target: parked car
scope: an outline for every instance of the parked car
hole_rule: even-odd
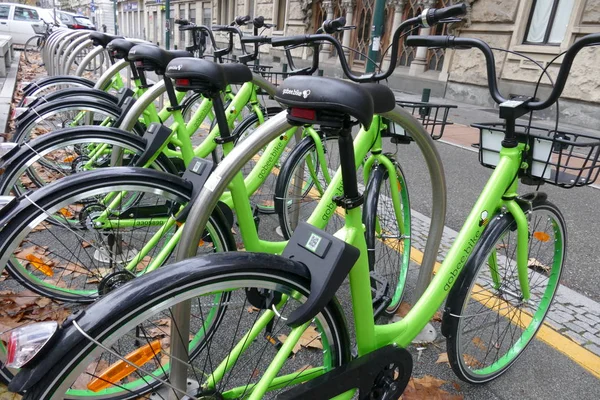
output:
[[[8,3],[0,3],[0,34],[6,34],[12,37],[13,44],[22,46],[33,36],[38,32],[44,32],[45,27],[36,8],[22,4]]]
[[[72,13],[57,10],[57,18],[64,24],[69,28],[74,29],[83,29],[96,30],[96,28],[89,18],[85,16],[79,15]]]
[[[38,14],[39,12],[40,19],[49,24],[57,26],[66,27],[66,25],[60,21],[58,14],[58,10],[57,9],[56,16],[56,20],[55,17],[55,13],[53,9],[37,8]]]

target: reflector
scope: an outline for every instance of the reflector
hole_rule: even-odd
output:
[[[313,109],[293,108],[289,111],[291,116],[308,120],[315,120],[316,118],[316,111]]]

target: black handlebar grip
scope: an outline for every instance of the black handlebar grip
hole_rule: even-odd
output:
[[[308,42],[309,35],[295,35],[297,36],[281,37],[273,37],[271,40],[271,45],[274,47],[278,47],[303,44]]]
[[[259,29],[265,26],[265,20],[264,16],[259,16],[254,18],[253,22],[254,28],[255,26],[258,30]]]
[[[446,48],[454,46],[454,36],[441,36],[437,35],[427,36],[421,36],[418,35],[414,36],[408,36],[405,41],[406,45],[410,46],[419,47],[425,47]]]
[[[456,17],[461,15],[465,15],[467,11],[467,7],[465,3],[461,3],[452,6],[439,9],[429,9],[426,17],[428,25],[434,25],[438,23],[442,20],[447,18]]]
[[[188,20],[184,19],[175,19],[175,24],[188,25],[191,23]]]
[[[250,15],[245,15],[247,16],[239,16],[235,18],[235,24],[240,25],[246,25],[251,19]]]
[[[346,23],[346,21],[345,17],[339,17],[339,18],[332,20],[328,20],[324,21],[322,27],[323,27],[323,31],[329,34],[332,34],[338,31],[339,29],[344,27]]]
[[[271,39],[270,37],[260,36],[244,36],[240,39],[242,43],[251,43],[266,44],[271,43]]]

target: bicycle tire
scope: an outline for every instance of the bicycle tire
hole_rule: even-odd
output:
[[[35,35],[28,39],[24,46],[24,50],[23,50],[26,63],[29,64],[33,64],[34,62],[33,54],[39,54],[41,47],[41,42],[44,38],[44,35]]]
[[[66,86],[83,87],[93,88],[95,86],[95,82],[86,78],[66,75],[59,76],[46,77],[30,83],[23,88],[23,97],[17,106],[22,107],[27,96],[35,96],[45,90],[54,88],[57,89],[61,89]]]
[[[399,165],[391,159],[395,166],[399,187],[395,188],[391,187],[389,172],[385,166],[381,164],[377,165],[373,168],[366,188],[365,203],[363,210],[363,217],[370,269],[380,278],[383,278],[388,285],[388,294],[391,298],[388,306],[381,311],[387,317],[392,317],[400,306],[405,287],[410,260],[411,238],[411,211],[408,191],[403,172]],[[398,221],[394,209],[392,196],[389,190],[397,190],[401,203],[399,204],[402,220]]]
[[[117,97],[112,94],[98,89],[92,88],[67,88],[62,90],[49,93],[40,98],[38,97],[39,101],[49,102],[57,100],[63,100],[67,98],[84,96],[106,101],[116,104],[118,104],[119,100]],[[32,103],[30,106],[28,103],[28,107],[36,106]]]
[[[523,301],[516,275],[516,263],[513,259],[514,251],[509,249],[516,241],[516,223],[509,213],[494,216],[478,242],[456,283],[451,290],[447,301],[443,331],[447,339],[447,346],[450,365],[457,376],[464,381],[477,384],[487,382],[505,373],[524,351],[542,325],[558,287],[566,254],[566,226],[563,216],[557,207],[545,199],[535,199],[529,217],[528,272],[532,296],[528,302]],[[487,267],[491,259],[497,266],[499,282],[495,284]],[[502,336],[510,336],[508,346],[500,341]],[[550,255],[542,258],[539,250],[548,250]],[[545,288],[539,289],[536,285],[546,284]],[[508,256],[499,256],[498,252],[505,252]],[[494,322],[499,326],[489,329]],[[517,279],[512,285],[508,279]],[[492,338],[488,344],[486,337]],[[493,321],[487,321],[490,315]],[[468,330],[470,323],[473,329]],[[533,304],[539,300],[539,305]]]
[[[92,337],[113,349],[122,349],[130,340],[128,334],[142,327],[142,333],[157,319],[166,314],[162,312],[180,301],[199,299],[192,315],[202,321],[198,326],[203,326],[202,308],[211,307],[210,303],[200,303],[201,295],[206,294],[211,302],[216,291],[231,292],[230,301],[220,307],[224,314],[217,326],[213,325],[209,344],[203,345],[190,363],[202,368],[202,361],[216,353],[219,358],[206,364],[203,368],[214,368],[227,356],[215,348],[233,345],[250,327],[240,322],[244,318],[256,321],[266,310],[258,308],[248,311],[249,303],[244,289],[271,290],[276,288],[277,292],[287,294],[298,293],[298,302],[303,302],[310,292],[310,281],[291,269],[292,262],[271,255],[246,253],[242,254],[225,253],[197,259],[186,260],[159,271],[139,278],[136,288],[130,284],[123,286],[91,306],[77,323]],[[348,334],[340,304],[333,298],[316,317],[312,328],[321,335],[320,343],[323,350],[300,347],[293,357],[288,358],[283,367],[285,372],[298,372],[298,367],[306,369],[306,359],[311,358],[310,366],[321,366],[320,361],[328,368],[338,367],[348,362],[350,358]],[[24,399],[70,398],[67,388],[94,363],[94,350],[99,348],[95,344],[83,340],[78,343],[44,375],[42,379],[26,392]],[[236,363],[222,380],[227,384],[238,385],[255,380],[261,375],[254,371],[265,371],[257,366],[263,358],[267,365],[278,348],[260,335],[248,345],[247,357]],[[153,388],[147,385],[137,390],[130,386],[131,393],[113,392],[110,397],[102,393],[88,395],[90,399],[130,399],[145,393]],[[289,329],[281,319],[273,315],[274,326],[272,331],[280,335],[288,333]],[[240,329],[232,329],[230,318],[238,316]],[[208,376],[206,372],[201,371],[190,376]],[[281,314],[288,315],[289,308],[282,308]],[[284,307],[293,303],[295,299],[291,297]],[[110,314],[105,311],[108,304],[112,305]],[[142,370],[137,379],[142,379],[146,371]],[[139,295],[130,296],[137,287]],[[94,371],[86,374],[97,375],[101,373]],[[151,363],[159,364],[157,356]],[[164,375],[169,370],[165,365]]]
[[[92,99],[84,97],[73,97],[67,102],[63,100],[59,99],[52,102],[42,104],[19,118],[16,124],[16,131],[11,140],[16,143],[21,143],[31,140],[32,134],[42,135],[50,131],[66,127],[70,127],[73,118],[86,118],[82,113],[90,112],[96,115],[94,121],[99,123],[107,119],[116,122],[122,114],[122,110],[116,104],[102,100]],[[139,135],[143,135],[144,131],[138,121],[133,131]],[[61,118],[62,113],[70,113],[68,116]],[[58,123],[58,127],[54,125],[54,121]]]
[[[139,136],[115,128],[93,127],[69,128],[56,131],[32,140],[26,146],[22,145],[17,153],[3,163],[4,172],[0,177],[0,193],[8,196],[12,190],[16,196],[47,185],[38,175],[46,176],[53,182],[73,173],[82,172],[77,166],[81,164],[86,157],[87,146],[96,144],[115,146],[128,151],[129,161],[125,160],[122,166],[131,166],[146,149],[146,141]],[[177,175],[178,171],[167,156],[161,153],[154,162],[151,168]],[[110,162],[106,155],[94,162],[94,166],[102,166],[102,162]],[[111,151],[109,146],[106,151]]]
[[[316,160],[316,147],[312,137],[307,136],[296,145],[284,163],[278,175],[274,197],[275,211],[278,215],[280,225],[284,239],[289,240],[295,228],[294,221],[306,221],[320,200],[321,193],[314,192],[314,179],[309,172],[304,171],[302,184],[301,188],[294,184],[298,168],[305,164],[304,160],[310,157],[312,161]],[[335,206],[331,211],[326,231],[335,233],[344,223],[343,218],[335,213]],[[334,153],[334,162],[339,164],[337,157],[337,136],[328,136],[324,138],[326,155]],[[312,173],[319,181],[322,191],[326,190],[327,184],[320,173],[321,168],[319,162],[314,162],[315,167]],[[332,171],[336,170],[338,165],[329,168],[331,179],[333,176]],[[300,190],[299,198],[289,192]],[[332,150],[327,149],[329,145],[333,146]],[[298,218],[295,218],[294,213],[298,213]],[[312,198],[313,202],[308,202]]]
[[[21,199],[20,203],[9,213],[10,224],[1,231],[0,263],[21,284],[36,293],[54,300],[76,303],[92,303],[98,296],[98,289],[107,276],[119,271],[132,260],[136,260],[134,275],[143,275],[149,262],[160,254],[170,237],[181,227],[176,225],[161,233],[164,224],[158,218],[168,219],[171,209],[176,210],[190,201],[192,185],[180,178],[166,173],[143,168],[117,167],[97,170],[74,175],[42,188]],[[229,224],[217,207],[211,218],[211,224],[198,248],[207,251],[236,251],[236,245]],[[124,190],[132,196],[122,201],[124,205],[110,203],[110,208],[94,198]],[[137,251],[142,252],[149,240],[158,233],[159,240],[145,253],[150,259],[136,259]],[[107,210],[110,214],[105,228],[95,224],[97,217]],[[113,246],[123,247],[119,256],[112,252]],[[172,248],[161,263],[166,263],[171,256]],[[124,221],[133,221],[128,227]]]

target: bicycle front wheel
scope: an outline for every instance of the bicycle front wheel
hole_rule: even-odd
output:
[[[284,320],[309,297],[309,280],[289,272],[289,261],[273,256],[246,253],[243,257],[224,254],[184,261],[141,278],[134,285],[126,285],[107,296],[86,310],[86,316],[94,316],[95,321],[77,320],[78,324],[102,346],[83,340],[52,368],[23,398],[31,400],[83,397],[90,399],[134,399],[148,392],[169,376],[171,332],[182,332],[171,308],[186,301],[191,302],[188,350],[189,354],[187,379],[200,383],[200,388],[191,394],[193,398],[214,398],[243,399],[250,395],[290,332]],[[270,399],[291,387],[317,377],[349,360],[349,340],[339,304],[332,299],[310,324],[290,357],[285,360],[263,398]],[[144,353],[150,354],[135,363],[140,367],[114,379],[110,378],[109,368],[124,364],[121,359]],[[104,312],[107,304],[120,305],[118,311]],[[169,395],[184,396],[170,388],[166,388]],[[220,311],[218,323],[209,317]],[[263,267],[272,263],[279,268]]]
[[[327,136],[323,135],[321,139],[323,150],[324,158],[320,158],[315,141],[310,137],[304,138],[292,151],[283,165],[279,174],[275,191],[275,209],[278,215],[281,229],[285,239],[290,238],[299,221],[306,221],[318,205],[333,176],[339,165],[339,155],[337,141],[337,136]],[[331,207],[329,214],[322,217],[327,220],[327,232],[335,232],[344,225],[344,216],[336,212],[336,207]]]
[[[546,200],[534,202],[529,218],[528,275],[531,294],[529,301],[524,299],[518,279],[516,257],[517,236],[516,223],[510,213],[495,217],[482,236],[467,263],[461,276],[449,295],[445,320],[450,324],[444,331],[447,337],[447,346],[450,365],[459,378],[470,383],[484,383],[496,378],[507,370],[523,352],[542,325],[558,287],[566,252],[566,229],[564,219],[558,208]]]
[[[373,276],[372,286],[378,292],[381,287],[387,286],[387,296],[391,300],[382,313],[391,318],[400,305],[404,291],[410,260],[411,238],[411,210],[409,200],[408,190],[403,172],[398,164],[392,161],[394,166],[395,181],[393,185],[388,169],[382,164],[377,165],[372,171],[367,187],[365,205],[363,211],[363,220],[365,224],[369,263]]]

